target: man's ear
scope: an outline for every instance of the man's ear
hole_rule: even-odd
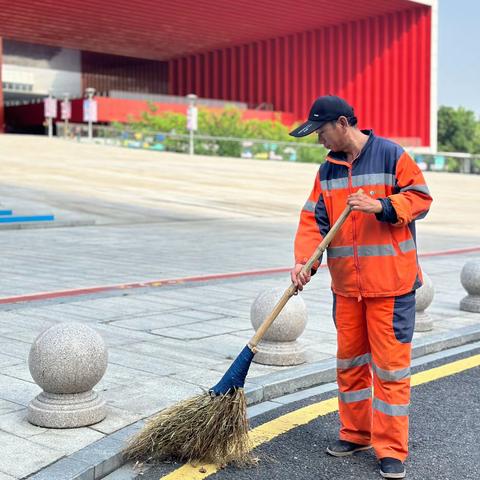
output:
[[[344,116],[340,116],[337,121],[343,129],[345,129],[349,126],[348,121],[348,119]]]

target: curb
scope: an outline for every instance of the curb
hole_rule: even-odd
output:
[[[133,435],[143,427],[145,420],[140,420],[115,432],[96,442],[70,455],[59,460],[27,478],[31,480],[99,480],[118,469],[126,463],[122,453],[126,439]],[[292,394],[301,390],[335,381],[336,369],[336,362],[335,357],[327,360],[297,367],[289,368],[283,371],[257,377],[247,382],[245,390],[248,405],[253,405],[261,402],[265,402],[284,395]],[[480,341],[480,325],[474,325],[432,335],[413,340],[412,359],[471,343]]]

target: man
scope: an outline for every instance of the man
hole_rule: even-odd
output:
[[[344,100],[335,96],[322,96],[314,102],[306,122],[290,133],[297,138],[316,132],[320,143],[330,150],[316,177],[313,189],[302,211],[295,241],[295,265],[290,277],[300,291],[319,265],[312,272],[302,273],[302,268],[348,203],[352,208],[352,212],[327,249],[328,266],[332,277],[333,315],[337,330],[337,379],[339,390],[340,440],[326,448],[330,455],[342,457],[373,447],[380,464],[380,473],[385,478],[404,478],[406,474],[404,464],[408,451],[408,409],[410,397],[410,355],[415,316],[415,290],[422,285],[422,275],[417,260],[414,222],[427,214],[432,200],[421,171],[410,157],[399,145],[374,135],[372,130],[358,130],[353,108]]]

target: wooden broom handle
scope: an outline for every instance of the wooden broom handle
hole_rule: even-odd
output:
[[[255,353],[256,347],[268,329],[291,297],[296,294],[297,288],[294,283],[292,283],[275,306],[273,310],[260,326],[248,344],[251,350]],[[347,206],[324,238],[308,261],[303,267],[301,271],[304,272],[310,272],[314,264],[324,252],[337,232],[341,227],[347,218],[351,211],[351,207]],[[359,189],[358,192],[363,193],[363,189]]]

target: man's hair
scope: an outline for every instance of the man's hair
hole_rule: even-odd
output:
[[[351,116],[353,117],[347,117],[348,125],[354,127],[357,125],[358,121],[356,116]]]
[[[347,120],[348,125],[352,127],[356,127],[358,122],[357,118],[356,116],[352,116],[350,117],[345,117]],[[329,123],[335,124],[338,120],[337,118],[337,120],[333,120],[330,122]]]

